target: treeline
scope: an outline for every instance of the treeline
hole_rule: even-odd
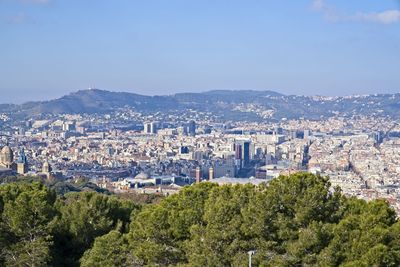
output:
[[[16,182],[17,183],[29,183],[38,182],[43,184],[55,191],[57,195],[62,195],[70,192],[93,191],[105,194],[112,194],[107,190],[99,187],[93,183],[91,183],[89,178],[83,177],[78,178],[73,181],[63,181],[55,179],[56,180],[49,180],[41,177],[33,176],[8,176],[4,177],[0,177],[0,184],[4,184]]]
[[[219,186],[208,182],[185,188],[178,194],[166,198],[155,204],[141,205],[127,197],[110,196],[94,192],[83,192],[60,195],[40,183],[13,183],[0,186],[0,266],[195,266],[246,266],[248,262],[248,251],[255,250],[252,266],[400,266],[400,225],[393,210],[382,199],[368,202],[343,196],[338,189],[332,190],[327,178],[302,173],[277,178],[268,185]]]

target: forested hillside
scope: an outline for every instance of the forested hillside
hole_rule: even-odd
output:
[[[209,183],[203,183],[185,188],[178,194],[166,198],[155,204],[139,204],[126,197],[111,196],[93,192],[77,192],[58,195],[51,189],[39,183],[12,183],[0,186],[0,266],[181,266],[246,266],[248,262],[248,251],[255,250],[252,266],[400,266],[400,226],[395,213],[385,201],[379,200],[369,202],[345,197],[337,190],[331,190],[328,179],[303,173],[289,176],[282,176],[274,180],[267,186],[219,186]]]

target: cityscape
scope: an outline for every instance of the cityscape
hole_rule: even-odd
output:
[[[219,0],[84,1],[80,0],[0,0],[0,267],[349,267],[399,267],[400,260],[400,0],[360,1],[331,0],[263,1]]]
[[[367,200],[384,198],[400,213],[400,157],[398,153],[400,142],[400,126],[395,118],[388,116],[368,116],[354,114],[350,117],[339,114],[318,120],[299,119],[265,119],[261,122],[244,120],[238,121],[221,119],[211,114],[192,110],[179,116],[171,112],[142,113],[134,108],[125,107],[105,114],[46,114],[22,120],[12,120],[12,114],[3,113],[1,128],[2,143],[0,175],[5,176],[14,174],[40,176],[47,179],[73,181],[84,176],[98,186],[116,193],[123,192],[152,193],[166,195],[176,193],[184,186],[205,181],[221,184],[255,184],[266,183],[279,176],[299,172],[307,172],[329,177],[333,188],[338,185],[344,194]],[[247,106],[246,113],[265,113],[262,107],[238,102],[236,107]]]

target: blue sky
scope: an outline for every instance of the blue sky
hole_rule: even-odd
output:
[[[294,1],[270,0],[112,0],[0,0],[0,82],[1,102],[18,102],[47,99],[61,96],[67,93],[92,86],[117,91],[130,91],[143,94],[168,94],[187,91],[197,92],[215,89],[238,89],[275,90],[285,94],[320,95],[337,95],[360,94],[400,91],[400,1],[382,0],[298,0]]]

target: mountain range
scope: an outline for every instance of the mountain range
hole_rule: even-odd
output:
[[[346,116],[360,115],[379,116],[389,116],[393,118],[400,118],[400,94],[387,94],[359,95],[343,97],[301,96],[281,94],[273,91],[265,91],[243,90],[239,91],[223,90],[217,90],[200,93],[181,93],[170,95],[150,96],[124,92],[114,92],[96,89],[89,89],[75,92],[57,99],[48,101],[28,102],[20,105],[12,104],[0,104],[0,112],[21,117],[29,117],[47,114],[51,115],[66,114],[101,114],[111,112],[123,108],[130,108],[143,113],[166,112],[178,112],[190,109],[201,112],[209,112],[226,119],[233,119],[237,118],[253,120],[270,119],[278,120],[283,118],[292,119],[300,118],[311,119],[318,119],[337,115]]]

